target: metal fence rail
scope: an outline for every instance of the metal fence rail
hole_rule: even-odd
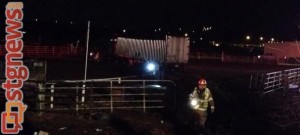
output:
[[[264,94],[271,92],[275,90],[281,89],[283,88],[283,84],[282,82],[283,78],[282,78],[283,76],[282,71],[277,71],[279,72],[275,72],[267,73],[265,78],[264,87]]]
[[[297,85],[300,81],[300,68],[296,68],[294,69],[289,69],[284,71],[284,73],[287,77],[287,82],[290,84],[295,83],[293,84],[297,83]]]
[[[251,79],[250,88],[254,86],[259,86],[258,91],[260,88],[260,94],[263,96],[260,96],[263,101],[263,108],[265,113],[264,115],[269,122],[283,129],[283,130],[287,129],[292,126],[300,128],[300,86],[299,88],[300,82],[300,68],[293,68],[295,69],[290,69],[282,71],[273,72],[264,74],[263,76],[259,77],[252,76]],[[258,82],[263,85],[253,85]]]
[[[165,103],[169,100],[167,94],[171,93],[170,92],[170,88],[174,88],[175,84],[174,82],[166,80],[132,80],[110,79],[99,80],[75,81],[61,81],[49,82],[45,84],[40,84],[38,96],[39,102],[38,111],[72,111],[74,112],[87,111],[91,112],[99,110],[108,110],[111,112],[118,109],[141,109],[145,112],[150,109],[160,109],[165,107]]]

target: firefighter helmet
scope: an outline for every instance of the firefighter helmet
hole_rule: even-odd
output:
[[[204,79],[200,79],[198,82],[199,85],[206,85],[207,83],[208,82]]]

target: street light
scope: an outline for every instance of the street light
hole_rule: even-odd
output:
[[[275,42],[274,41],[274,38],[271,38],[271,43]]]
[[[260,37],[260,41],[263,41],[263,37]]]
[[[246,40],[250,40],[251,37],[248,35],[247,37],[246,35]]]

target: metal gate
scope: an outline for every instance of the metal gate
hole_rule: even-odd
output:
[[[115,110],[126,109],[139,109],[145,112],[148,110],[165,108],[166,104],[172,104],[175,95],[170,94],[175,87],[175,83],[173,81],[165,80],[123,80],[120,78],[113,78],[109,79],[98,79],[90,80],[82,81],[84,80],[70,81],[66,80],[62,81],[54,81],[48,82],[44,84],[39,84],[38,103],[38,111],[53,111],[74,112],[78,112],[87,111],[91,113],[95,111],[107,111],[114,112]]]
[[[251,91],[256,90],[255,93],[259,93],[260,96],[256,97],[260,99],[259,102],[262,103],[265,118],[271,123],[282,128],[283,130],[287,129],[291,127],[295,127],[300,128],[300,86],[300,68],[293,68],[295,69],[290,69],[282,71],[279,71],[268,73],[261,75],[251,76],[250,87]]]

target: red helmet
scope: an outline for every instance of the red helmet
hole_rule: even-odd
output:
[[[198,82],[199,85],[206,85],[207,83],[208,82],[204,79],[200,79]]]

